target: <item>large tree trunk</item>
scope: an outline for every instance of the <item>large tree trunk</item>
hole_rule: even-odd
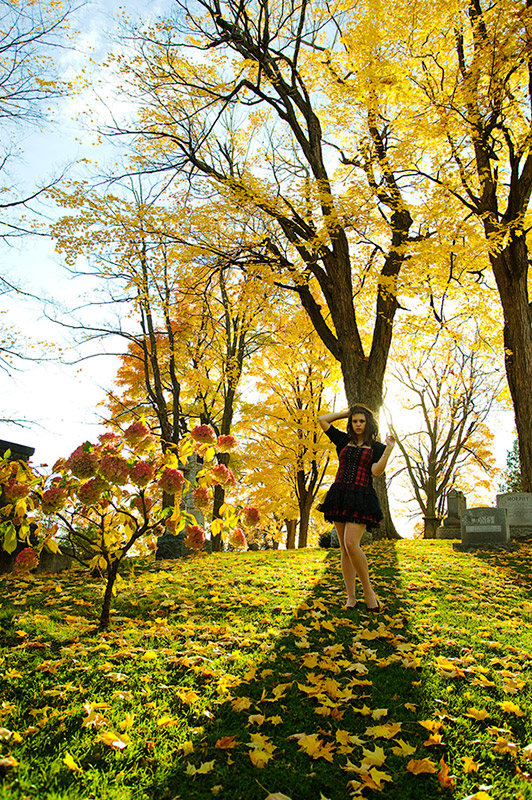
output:
[[[286,540],[286,549],[295,549],[296,533],[296,527],[297,521],[294,519],[285,519],[285,523],[287,535]]]
[[[311,493],[307,492],[305,496],[300,499],[300,512],[299,527],[298,548],[305,548],[307,545],[310,514],[313,500],[313,497]]]
[[[514,235],[508,247],[498,253],[492,254],[490,258],[499,291],[504,314],[504,341],[506,374],[513,403],[518,437],[523,491],[532,492],[532,334],[527,286],[528,256],[525,235]]]

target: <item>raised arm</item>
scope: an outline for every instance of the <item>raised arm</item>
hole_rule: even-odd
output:
[[[396,441],[392,435],[388,434],[385,441],[386,446],[380,459],[372,465],[371,470],[373,476],[378,477],[385,471],[386,465]]]
[[[321,415],[318,417],[318,421],[323,431],[326,432],[329,428],[332,422],[336,421],[340,419],[347,419],[349,416],[349,409],[339,412],[335,412],[327,414]]]

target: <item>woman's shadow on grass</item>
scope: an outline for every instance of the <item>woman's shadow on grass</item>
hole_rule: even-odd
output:
[[[414,727],[415,715],[404,704],[418,705],[416,662],[407,639],[407,621],[401,606],[401,578],[394,542],[382,542],[368,549],[371,571],[384,610],[381,615],[369,614],[363,605],[352,611],[344,610],[345,597],[338,549],[323,553],[323,574],[305,594],[271,647],[257,654],[256,661],[208,720],[197,720],[190,746],[176,750],[175,759],[166,770],[159,770],[153,777],[153,797],[197,799],[215,796],[224,800],[264,800],[269,793],[281,792],[293,800],[319,800],[320,794],[332,800],[351,797],[347,785],[350,780],[359,781],[358,773],[344,770],[348,763],[362,759],[362,747],[373,749],[382,742],[367,737],[366,730],[386,721],[398,720]],[[426,798],[426,783],[416,779],[407,796]],[[182,683],[186,667],[177,665],[167,684]],[[297,551],[280,558],[310,559],[310,551]],[[253,575],[259,574],[252,563],[257,554],[248,554],[244,557]],[[382,797],[400,797],[385,783]],[[225,606],[225,617],[242,611],[235,602],[234,608]],[[281,612],[263,608],[263,618]],[[233,665],[228,652],[227,670],[230,674]],[[404,757],[397,762],[404,771]],[[265,557],[275,559],[275,553]]]

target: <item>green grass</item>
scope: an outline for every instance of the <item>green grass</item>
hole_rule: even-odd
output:
[[[512,554],[458,554],[445,542],[380,542],[366,549],[384,613],[378,616],[345,610],[338,551],[302,551],[212,555],[162,564],[133,564],[118,588],[110,632],[95,633],[103,586],[83,572],[26,578],[4,577],[0,616],[0,743],[3,759],[12,758],[16,765],[0,767],[0,798],[64,799],[91,798],[265,800],[270,793],[282,793],[293,800],[339,800],[360,796],[404,799],[463,798],[481,791],[495,800],[532,800],[531,764],[526,747],[532,743],[531,685],[532,649],[532,548],[524,547]],[[434,765],[434,773],[413,774],[412,762]],[[465,773],[466,758],[478,764],[478,771]],[[443,765],[454,778],[445,785]]]

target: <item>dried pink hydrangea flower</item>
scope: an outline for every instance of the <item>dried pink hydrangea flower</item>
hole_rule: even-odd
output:
[[[17,482],[13,476],[4,487],[4,495],[7,503],[15,503],[19,500],[27,496],[30,492],[30,486],[27,484]]]
[[[138,461],[130,470],[130,476],[133,483],[140,487],[145,487],[154,477],[154,470],[151,464],[145,461]]]
[[[231,485],[235,483],[235,479],[233,474],[231,470],[226,466],[222,464],[218,464],[212,468],[209,472],[209,474],[215,483],[218,483],[224,485]]]
[[[260,520],[260,511],[255,507],[248,506],[243,508],[240,515],[242,523],[248,527],[253,527],[259,524]]]
[[[117,434],[109,431],[102,434],[98,437],[98,440],[103,447],[110,449],[115,448],[119,441]]]
[[[153,501],[150,497],[144,496],[146,497],[137,496],[133,502],[134,507],[142,514],[148,515],[150,511],[153,506]]]
[[[247,548],[247,541],[244,532],[241,528],[237,527],[232,530],[229,536],[229,541],[231,545],[237,548],[242,549]]]
[[[107,481],[112,484],[119,485],[125,484],[129,478],[129,468],[127,462],[121,456],[112,454],[107,454],[100,460],[99,467],[100,475]]]
[[[138,421],[131,424],[124,433],[124,437],[128,444],[134,446],[138,444],[150,434],[149,428]]]
[[[217,440],[216,445],[216,449],[220,452],[229,452],[233,450],[237,445],[237,441],[235,437],[231,435],[220,435]]]
[[[95,477],[80,486],[77,492],[78,497],[83,504],[89,506],[97,504],[100,501],[102,493],[106,486],[105,482],[100,479],[102,478]]]
[[[185,545],[190,548],[198,551],[202,549],[205,541],[205,534],[203,529],[197,525],[187,525],[185,531]]]
[[[39,560],[36,552],[32,547],[28,546],[21,551],[16,557],[14,567],[15,572],[26,572],[37,567]]]
[[[211,501],[211,497],[207,487],[202,486],[198,486],[193,489],[193,494],[194,506],[199,509],[206,509],[210,507]]]
[[[63,509],[67,500],[67,493],[65,489],[57,486],[53,486],[47,490],[43,494],[41,507],[44,515],[51,515]]]
[[[203,444],[214,444],[216,441],[216,435],[214,431],[211,426],[205,424],[194,427],[190,433],[191,438],[198,443]]]
[[[184,481],[184,475],[180,470],[173,468],[166,468],[162,474],[158,482],[159,487],[167,494],[175,494],[181,491]]]
[[[74,476],[83,480],[96,476],[98,465],[98,457],[95,453],[85,449],[86,445],[81,445],[73,451],[73,452],[65,462],[66,466]]]

